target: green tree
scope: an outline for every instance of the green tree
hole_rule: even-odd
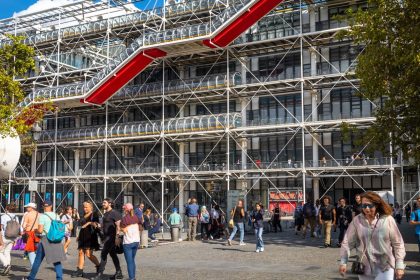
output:
[[[34,123],[42,119],[45,112],[49,110],[52,105],[47,103],[43,104],[39,104],[22,108],[17,105],[25,99],[25,92],[23,91],[19,82],[15,80],[16,77],[23,78],[27,75],[28,71],[34,69],[35,64],[34,59],[35,53],[33,48],[22,43],[24,37],[7,35],[5,36],[10,40],[10,44],[3,45],[0,49],[0,135],[5,136],[9,135],[14,136],[15,134],[24,135],[29,131]]]
[[[377,120],[373,126],[367,130],[365,135],[372,139],[372,147],[385,151],[389,151],[389,144],[391,140],[395,149],[401,149],[406,159],[409,157],[420,163],[420,53],[420,4],[418,0],[368,0],[368,8],[355,10],[349,9],[346,17],[351,27],[349,31],[344,32],[340,37],[347,36],[353,39],[356,44],[360,44],[366,47],[359,57],[356,69],[356,74],[361,83],[360,92],[362,96],[371,100],[383,100],[382,106],[378,107],[375,112]]]

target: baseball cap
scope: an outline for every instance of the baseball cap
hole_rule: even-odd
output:
[[[30,207],[31,208],[36,209],[37,207],[36,203],[31,202],[29,203],[25,205],[24,204],[24,208]]]
[[[46,200],[43,202],[43,206],[52,206],[52,204],[51,200]]]
[[[177,212],[177,208],[173,208],[172,211],[173,212]]]
[[[127,203],[123,206],[123,210],[124,209],[128,211],[133,210],[133,207],[132,203]]]

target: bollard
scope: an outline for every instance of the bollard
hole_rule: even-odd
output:
[[[179,228],[177,227],[172,227],[171,230],[171,241],[173,242],[177,242],[179,239]]]
[[[147,248],[148,246],[148,230],[143,230],[142,232],[141,230],[140,246],[142,248]]]

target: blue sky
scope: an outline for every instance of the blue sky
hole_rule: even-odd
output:
[[[33,4],[39,1],[37,0],[0,0],[0,19],[8,18],[13,16],[14,12],[18,12],[26,9]],[[162,5],[163,1],[164,0],[144,0],[141,2],[135,4],[140,8],[148,7],[149,9],[153,7],[154,3],[157,2],[157,6]]]

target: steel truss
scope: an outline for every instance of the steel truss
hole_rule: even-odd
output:
[[[354,74],[356,59],[344,69],[338,68],[328,57],[325,50],[333,47],[348,46],[351,42],[336,40],[334,36],[346,26],[315,30],[315,11],[338,2],[318,1],[314,4],[288,0],[266,17],[274,17],[284,25],[289,33],[269,33],[265,38],[257,27],[252,27],[251,31],[241,36],[226,48],[205,48],[195,43],[184,49],[177,43],[153,43],[153,47],[161,47],[169,54],[149,65],[141,83],[137,81],[124,86],[103,106],[90,106],[77,101],[65,102],[59,114],[46,117],[55,119],[55,130],[45,130],[36,148],[45,156],[37,159],[37,152],[33,153],[32,168],[21,165],[15,171],[13,185],[27,186],[30,180],[36,180],[45,185],[53,185],[55,199],[57,183],[68,187],[65,196],[54,202],[57,207],[65,202],[68,194],[78,189],[90,197],[89,184],[102,184],[104,198],[108,194],[110,185],[117,184],[121,186],[115,198],[124,197],[129,187],[164,218],[171,205],[178,205],[182,210],[187,190],[192,194],[200,189],[211,202],[218,193],[207,184],[220,183],[223,193],[238,189],[246,200],[255,200],[254,193],[262,188],[260,182],[267,182],[270,188],[281,191],[276,179],[294,180],[306,198],[319,198],[329,193],[340,178],[348,178],[361,189],[365,189],[356,178],[388,176],[392,192],[397,181],[395,171],[403,165],[393,158],[349,159],[336,159],[319,138],[322,133],[340,132],[343,122],[362,130],[368,127],[376,120],[371,116],[344,116],[330,120],[318,119],[318,110],[335,89],[351,88],[357,91],[359,83]],[[232,1],[197,1],[205,6],[185,10],[186,5],[175,5],[165,10],[132,11],[122,15],[110,16],[119,6],[100,4],[104,11],[101,20],[97,15],[80,20],[80,7],[89,1],[67,6],[58,12],[37,13],[28,17],[41,23],[58,22],[56,29],[37,33],[22,19],[0,24],[0,30],[28,35],[27,43],[35,47],[38,61],[44,67],[32,77],[20,80],[27,89],[36,92],[83,85],[113,64],[113,59],[130,48],[130,44],[138,38],[169,30],[205,24],[223,13]],[[248,119],[247,111],[263,97],[273,98],[277,107],[283,108],[287,115],[285,119]],[[287,136],[285,145],[265,161],[256,158],[250,145],[270,136]],[[105,113],[105,125],[80,127],[68,129],[58,129],[58,119],[62,117]],[[281,59],[268,75],[258,75],[253,68],[253,58],[278,55]],[[299,71],[293,75],[281,77],[275,73],[290,54],[298,54],[300,58]],[[193,165],[188,162],[186,146],[207,143],[211,148],[200,161]],[[78,155],[80,150],[90,150],[90,155],[84,167],[78,169],[79,163],[70,165],[64,153],[67,149]],[[281,160],[289,144],[297,140],[303,157],[292,162]],[[130,163],[129,148],[136,145],[148,145],[149,149],[141,160],[135,164]],[[281,96],[300,96],[300,113],[291,112]],[[54,170],[45,174],[36,171],[46,160],[49,153],[54,155]],[[208,64],[208,72],[199,77],[187,75],[187,68]],[[103,170],[89,170],[96,155],[103,152]],[[136,109],[144,120],[137,122],[128,122],[127,114],[130,109]],[[226,111],[217,115],[208,107],[213,103],[226,103]],[[146,112],[147,106],[159,106],[161,114],[152,120]],[[66,59],[71,54],[92,61],[81,66]],[[319,183],[321,178],[334,178],[334,182],[324,188],[324,193],[320,193]],[[196,112],[186,112],[191,105],[204,107],[205,115],[196,116]],[[176,116],[165,116],[166,105],[177,105]],[[299,17],[299,26],[293,26],[286,19],[291,13]],[[304,31],[303,13],[309,13],[310,30]],[[210,162],[217,150],[225,155],[221,162]],[[160,188],[160,199],[152,200],[149,190]],[[69,25],[69,16],[83,22],[78,27]],[[227,66],[223,73],[213,74],[213,70],[220,64]],[[327,73],[317,71],[316,63],[328,65]],[[67,168],[65,172],[57,170],[57,161],[62,161]],[[170,197],[164,193],[169,186],[176,186]],[[114,123],[109,122],[110,113],[120,116]],[[311,68],[308,74],[304,70],[308,55]],[[233,99],[240,109],[232,112],[230,106]],[[112,158],[119,167],[109,168],[108,162]],[[324,160],[319,158],[319,149],[329,157]],[[169,72],[176,75],[176,79],[164,77]],[[362,155],[369,142],[356,153]],[[309,146],[312,150],[312,156],[304,152]],[[159,162],[151,167],[154,158],[159,158]],[[309,114],[304,105],[311,105]],[[33,96],[28,96],[27,104],[32,101]],[[373,107],[377,106],[377,100],[372,101]],[[178,40],[196,40],[192,37]],[[169,156],[175,160],[168,161]]]

